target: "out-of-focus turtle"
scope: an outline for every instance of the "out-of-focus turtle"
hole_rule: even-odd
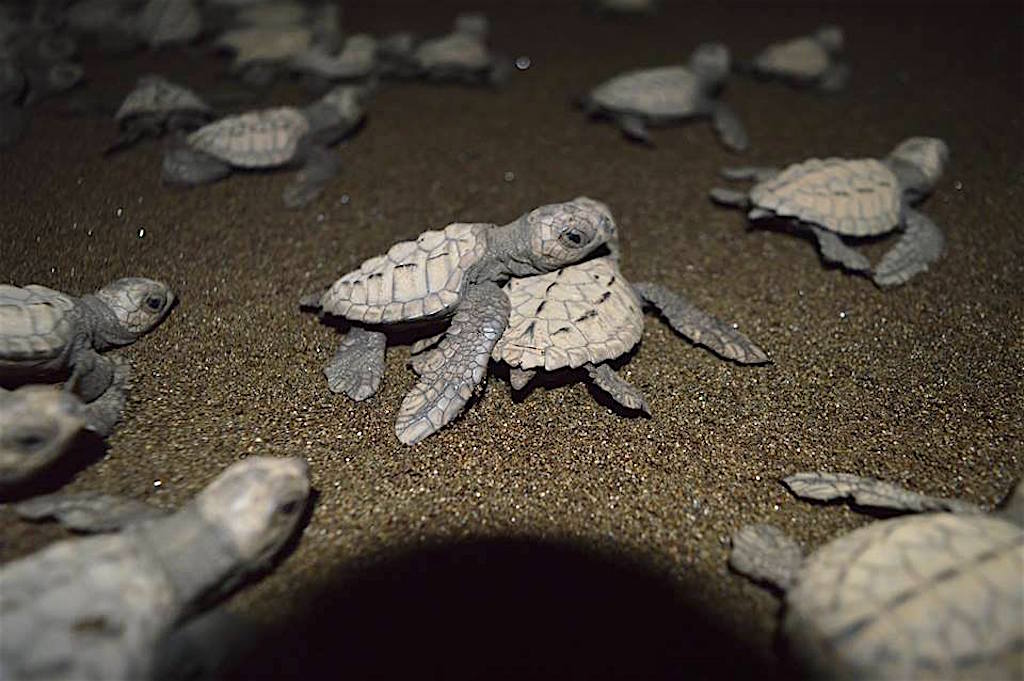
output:
[[[835,539],[805,558],[799,545],[774,525],[748,525],[733,536],[730,564],[736,571],[785,594],[785,615],[781,629],[791,653],[814,677],[868,679],[966,679],[1018,677],[1024,664],[1024,484],[1018,485],[1005,509],[989,516],[965,502],[927,497],[876,480],[844,474],[805,473],[785,479],[786,486],[798,497],[823,501],[851,498],[857,506],[928,514],[882,520]]]
[[[0,285],[0,382],[13,382],[39,379],[71,369],[69,384],[87,403],[95,400],[110,386],[114,376],[114,365],[98,353],[114,347],[128,345],[157,326],[166,317],[174,302],[174,295],[165,283],[143,278],[123,278],[95,292],[78,298],[38,285],[24,286]]]
[[[698,46],[686,66],[669,66],[631,71],[615,77],[594,88],[579,104],[587,114],[612,119],[629,139],[650,143],[647,125],[666,125],[694,118],[710,118],[723,144],[731,150],[742,151],[748,147],[747,133],[733,110],[718,98],[729,71],[730,59],[728,49],[720,43],[709,43]]]
[[[661,3],[660,0],[586,0],[585,5],[587,9],[598,14],[619,16],[624,15],[650,15],[656,13]]]
[[[492,351],[492,358],[511,366],[510,378],[514,389],[522,389],[538,371],[552,371],[565,368],[584,369],[597,386],[625,408],[649,413],[648,403],[642,394],[617,373],[607,362],[625,355],[639,343],[643,332],[645,304],[657,310],[678,333],[726,358],[742,364],[757,364],[769,362],[767,355],[738,330],[697,308],[680,296],[660,285],[651,283],[630,284],[619,270],[614,258],[609,256],[590,260],[548,273],[510,280],[503,288],[510,301],[511,312],[508,326]],[[414,367],[421,371],[440,359],[430,352],[415,360]]]
[[[369,78],[375,73],[377,62],[377,40],[367,34],[356,34],[346,39],[342,49],[338,54],[332,54],[324,49],[315,46],[292,59],[290,65],[292,69],[325,83]]]
[[[308,20],[309,11],[306,6],[292,0],[270,0],[249,6],[240,8],[235,15],[236,22],[242,25],[270,27],[291,26],[301,25]]]
[[[486,16],[475,13],[468,13],[457,16],[451,33],[437,38],[426,40],[416,46],[412,54],[412,61],[418,70],[429,79],[440,81],[456,81],[474,84],[482,83],[499,84],[504,81],[510,71],[509,60],[491,52],[486,43],[489,27]]]
[[[606,205],[582,196],[573,201],[540,207],[503,226],[474,223],[453,223],[441,231],[426,231],[415,240],[396,244],[384,255],[365,261],[358,269],[341,277],[327,291],[303,298],[302,304],[362,325],[373,325],[435,320],[450,321],[437,344],[437,362],[421,372],[419,381],[403,401],[394,428],[401,442],[411,445],[436,431],[457,416],[485,376],[492,349],[508,325],[510,310],[509,299],[501,287],[508,279],[552,271],[585,259],[599,248],[616,243],[615,225]],[[382,331],[354,326],[325,370],[330,389],[360,401],[377,392],[383,371],[386,337]]]
[[[927,217],[912,207],[931,192],[944,170],[949,154],[947,144],[938,138],[913,137],[901,142],[884,160],[831,158],[808,160],[782,169],[751,167],[725,169],[722,174],[729,179],[752,179],[758,182],[748,193],[719,188],[711,190],[711,198],[717,203],[747,209],[750,221],[781,217],[799,228],[808,229],[816,239],[823,259],[853,272],[868,274],[880,288],[902,284],[924,271],[942,255],[945,239],[940,229]],[[876,236],[901,229],[901,236],[874,269],[866,257],[845,243],[843,237],[860,238]]]
[[[149,74],[140,78],[134,90],[127,96],[114,116],[121,129],[117,139],[107,149],[108,153],[127,147],[145,136],[160,137],[165,130],[173,132],[198,128],[210,120],[213,113],[210,107],[192,91],[169,81],[161,76]]]
[[[403,78],[410,78],[418,75],[419,70],[414,57],[416,42],[416,37],[411,31],[398,31],[385,36],[379,41],[377,53],[380,74],[384,76]]]
[[[168,150],[163,162],[164,181],[177,184],[196,185],[223,179],[234,168],[252,170],[294,165],[302,167],[296,178],[284,191],[284,203],[290,207],[300,207],[315,199],[339,168],[339,157],[327,148],[336,143],[358,126],[364,115],[363,103],[368,90],[359,87],[339,86],[314,103],[303,108],[281,107],[242,114],[221,119],[205,126],[187,136],[183,143]]]
[[[0,573],[0,673],[4,678],[99,679],[149,678],[165,635],[198,613],[216,604],[248,579],[267,569],[298,529],[310,491],[308,467],[304,460],[292,458],[250,457],[231,466],[182,509],[165,517],[132,523],[116,534],[62,541],[28,557],[4,565]]]
[[[140,38],[152,48],[189,43],[196,39],[202,31],[202,17],[193,0],[148,0],[136,17],[136,29]]]
[[[73,394],[51,386],[32,384],[10,391],[0,388],[0,492],[9,490],[32,479],[70,451],[81,432],[91,432],[102,437],[109,435],[121,417],[130,387],[130,364],[125,360],[115,357],[111,359],[113,367],[113,378],[111,384],[99,398],[85,404]]]
[[[781,80],[799,86],[815,87],[825,92],[835,92],[845,87],[850,73],[848,65],[840,61],[844,43],[843,31],[839,26],[825,25],[809,35],[770,45],[754,57],[753,61],[748,64],[737,64],[737,70],[751,72],[759,76]]]
[[[235,56],[231,68],[248,84],[258,86],[267,86],[290,60],[310,49],[313,42],[313,30],[307,26],[284,26],[266,27],[256,26],[232,29],[225,32],[216,41],[217,46],[232,51]]]

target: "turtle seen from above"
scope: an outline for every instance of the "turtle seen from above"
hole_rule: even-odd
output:
[[[748,72],[763,78],[779,80],[803,87],[813,87],[825,92],[835,92],[843,89],[848,81],[850,72],[848,65],[841,61],[844,39],[842,28],[832,25],[826,25],[819,28],[812,34],[770,45],[756,55],[750,64],[737,64],[737,70]]]
[[[361,87],[339,86],[305,108],[280,107],[246,113],[217,120],[188,135],[184,140],[167,151],[163,161],[163,179],[170,184],[196,185],[216,181],[229,175],[233,169],[256,170],[292,165],[301,167],[295,179],[283,192],[285,206],[293,208],[304,206],[319,196],[325,185],[339,170],[339,156],[328,149],[354,130],[362,122],[367,89]]]
[[[647,125],[667,125],[695,118],[710,118],[723,144],[733,151],[744,151],[749,145],[746,130],[733,110],[718,97],[730,70],[730,58],[728,49],[720,43],[708,43],[698,46],[686,66],[668,66],[631,71],[615,77],[599,85],[580,101],[580,105],[586,114],[611,119],[630,140],[651,143]]]
[[[132,277],[117,280],[96,292],[78,298],[40,285],[16,286],[0,284],[0,384],[34,382],[71,370],[66,387],[77,393],[86,402],[93,402],[112,384],[115,365],[99,353],[112,348],[130,344],[157,326],[167,315],[176,300],[167,284],[149,279]]]
[[[169,81],[161,76],[151,74],[140,77],[135,89],[127,96],[113,117],[120,126],[120,134],[105,152],[110,153],[130,146],[145,136],[158,137],[166,131],[174,132],[196,129],[208,122],[213,116],[213,110],[192,91]]]
[[[809,230],[816,240],[823,260],[836,264],[851,272],[867,275],[880,287],[899,286],[929,268],[942,255],[945,240],[942,231],[927,217],[912,207],[930,194],[943,172],[949,156],[948,146],[938,138],[912,137],[903,141],[884,159],[811,159],[782,169],[751,167],[725,169],[722,174],[729,179],[753,179],[758,183],[747,193],[717,187],[710,192],[711,199],[719,204],[747,209],[750,221],[781,219],[800,229]],[[875,237],[898,230],[901,236],[875,267],[859,252],[847,244],[843,239]]]
[[[923,514],[878,521],[831,541],[805,558],[799,545],[773,525],[749,525],[733,535],[729,564],[735,571],[784,593],[785,603],[782,630],[788,652],[815,678],[870,679],[966,679],[1019,677],[1024,664],[1024,486],[1019,484],[1003,509],[990,515],[965,502],[924,496],[880,481],[847,474],[801,473],[783,481],[797,497],[819,501],[851,499],[858,507]]]
[[[509,323],[510,303],[502,287],[509,279],[553,271],[585,259],[602,247],[613,248],[618,242],[613,219],[606,205],[583,196],[568,202],[542,206],[503,226],[478,223],[453,223],[441,231],[426,231],[415,240],[396,244],[384,255],[367,260],[358,269],[340,278],[327,291],[303,298],[302,305],[320,309],[322,313],[346,318],[354,324],[325,370],[330,389],[361,401],[377,392],[383,373],[386,337],[383,331],[367,327],[421,321],[448,323],[437,343],[438,361],[420,374],[419,381],[402,402],[394,429],[401,442],[412,445],[436,431],[458,415],[485,376],[492,350]]]

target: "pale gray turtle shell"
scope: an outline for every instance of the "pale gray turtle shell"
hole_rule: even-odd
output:
[[[310,130],[309,123],[300,111],[291,107],[280,107],[227,117],[204,126],[189,135],[186,140],[190,146],[237,167],[244,168],[263,168],[279,166],[292,160],[295,156],[299,142]]]
[[[19,287],[0,284],[0,366],[38,363],[57,358],[63,354],[71,342],[74,327],[69,314],[76,304],[75,300],[66,294],[38,285]]]
[[[321,298],[323,311],[357,321],[372,323],[388,323],[443,316],[451,312],[461,299],[467,271],[482,258],[487,248],[486,231],[491,225],[476,223],[453,223],[441,231],[427,230],[415,240],[397,243],[384,255],[366,260],[358,269],[339,278]]]
[[[997,678],[992,669],[1022,669],[1024,654],[1024,530],[1010,522],[989,516],[938,513],[889,520],[865,526],[826,545],[806,560],[795,585],[786,594],[787,611],[783,627],[795,653],[806,658],[813,668],[834,677],[837,669],[849,670],[855,678]]]
[[[425,41],[417,47],[414,53],[414,58],[421,67],[427,70],[449,67],[460,68],[470,70],[479,70],[488,68],[492,62],[492,58],[485,44],[476,36],[461,32],[455,32],[438,38]]]
[[[588,363],[599,364],[628,353],[640,340],[644,326],[643,306],[632,287],[619,272],[612,257],[602,257],[576,264],[557,271],[531,277],[512,279],[503,288],[510,301],[511,311],[508,326],[492,351],[492,358],[525,370],[543,368],[550,371],[566,367],[576,368]]]
[[[682,66],[667,66],[657,68],[632,71],[616,76],[596,87],[591,93],[591,100],[599,106],[613,112],[638,114],[653,118],[676,118],[699,114],[704,100],[704,94],[701,82],[693,72]]]
[[[198,8],[191,0],[148,0],[139,13],[136,21],[137,29],[145,41],[154,48],[174,44],[187,43],[197,38],[202,29],[202,18]]]
[[[757,70],[766,74],[792,77],[809,80],[815,79],[823,75],[831,64],[831,57],[820,41],[808,36],[770,45],[755,57],[754,65]]]
[[[837,158],[813,159],[789,166],[777,176],[756,185],[750,192],[750,199],[755,206],[783,217],[790,217],[820,226],[839,234],[859,237],[877,235],[891,231],[901,224],[902,212],[902,193],[898,180],[889,167],[875,159],[848,160]]]
[[[276,27],[265,27],[256,26],[229,30],[222,34],[215,43],[219,46],[235,51],[234,67],[243,67],[248,64],[282,62],[299,55],[309,49],[313,41],[313,33],[310,28],[302,26]]]
[[[209,113],[212,109],[190,90],[169,81],[159,75],[147,75],[140,78],[135,89],[128,95],[115,115],[115,120],[119,121],[134,116],[156,114],[167,114],[175,112],[188,112]]]

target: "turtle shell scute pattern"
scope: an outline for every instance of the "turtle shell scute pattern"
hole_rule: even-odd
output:
[[[492,358],[518,368],[554,370],[565,367],[576,368],[588,363],[598,364],[623,355],[639,343],[643,330],[643,307],[631,286],[622,276],[613,260],[606,257],[588,261],[545,274],[509,281],[504,288],[511,305],[509,324],[492,352]]]
[[[190,134],[187,139],[190,146],[237,167],[246,168],[261,168],[278,166],[288,162],[294,158],[299,141],[310,129],[308,121],[297,109],[290,107],[280,107],[227,117],[209,124]]]
[[[10,361],[29,361],[53,358],[59,356],[71,339],[72,325],[68,313],[75,307],[75,301],[63,293],[38,285],[19,287],[0,284],[0,359]]]
[[[134,116],[153,114],[165,114],[176,111],[210,112],[209,106],[190,90],[175,84],[159,76],[146,76],[139,79],[137,87],[128,95],[115,115],[115,120],[119,121]]]
[[[486,230],[491,226],[478,223],[454,223],[439,231],[432,230],[423,233],[416,240],[397,243],[384,255],[368,259],[360,267],[337,280],[322,298],[321,303],[325,312],[368,323],[388,323],[443,316],[451,311],[461,299],[467,271],[482,258],[487,248]]]
[[[751,190],[750,196],[754,205],[783,217],[791,217],[823,227],[838,234],[858,237],[882,234],[891,231],[901,223],[902,197],[898,180],[889,168],[875,159],[848,160],[836,158],[814,159],[790,166],[776,177],[758,184]]]
[[[703,96],[698,79],[690,70],[680,65],[627,72],[615,77],[596,87],[591,94],[591,99],[598,105],[610,111],[635,113],[655,117],[680,117],[697,113],[698,106]]]
[[[755,58],[754,66],[763,73],[797,78],[812,79],[820,77],[830,65],[830,56],[821,44],[812,38],[804,37],[769,46]]]
[[[980,665],[994,665],[1017,670],[1024,653],[1024,529],[999,518],[941,513],[888,520],[869,525],[833,541],[809,557],[794,588],[787,593],[786,634],[796,653],[805,655],[813,666],[858,670],[869,678],[981,678]]]

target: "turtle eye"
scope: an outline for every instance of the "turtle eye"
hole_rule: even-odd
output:
[[[571,247],[577,247],[584,243],[585,239],[584,235],[579,231],[575,229],[569,229],[562,233],[561,239]]]
[[[298,510],[299,506],[299,502],[293,499],[283,503],[278,507],[278,512],[283,515],[292,515]]]
[[[163,306],[164,302],[163,298],[156,296],[149,296],[146,301],[146,305],[150,310],[155,312],[160,310]]]

